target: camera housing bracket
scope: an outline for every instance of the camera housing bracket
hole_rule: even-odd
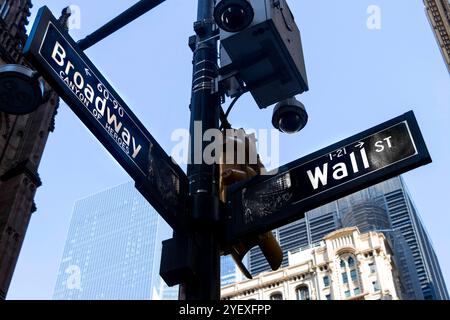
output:
[[[254,9],[255,15],[252,23],[244,30],[232,33],[220,29],[221,47],[221,68],[220,73],[224,82],[235,76],[236,81],[231,80],[235,83],[243,82],[254,98],[260,108],[265,108],[280,101],[302,93],[309,90],[300,33],[293,16],[285,0],[248,0]],[[238,90],[226,91],[229,96],[235,95]]]

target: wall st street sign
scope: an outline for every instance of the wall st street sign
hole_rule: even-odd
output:
[[[139,190],[168,223],[173,227],[178,224],[182,224],[187,206],[188,184],[186,176],[180,167],[173,162],[117,93],[77,45],[67,32],[63,29],[47,7],[42,7],[39,12],[24,51],[25,56],[58,93],[73,111],[98,139],[136,182],[136,186]]]
[[[401,116],[386,122],[284,166],[279,169],[275,175],[259,176],[240,184],[233,186],[228,190],[227,213],[229,221],[226,225],[226,240],[230,243],[271,230],[304,217],[305,211],[315,208],[354,192],[431,162],[431,160],[413,112],[409,112]]]

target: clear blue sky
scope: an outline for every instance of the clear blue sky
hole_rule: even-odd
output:
[[[430,165],[405,174],[405,180],[431,237],[447,282],[450,283],[450,234],[449,194],[450,186],[450,78],[425,15],[422,0],[322,0],[308,1],[291,0],[290,5],[302,32],[304,50],[311,90],[300,97],[309,111],[310,123],[299,135],[281,136],[281,163],[286,163],[413,109],[417,117],[434,162]],[[196,13],[196,0],[167,0],[164,4],[106,40],[87,51],[88,55],[114,86],[128,104],[166,150],[170,151],[175,145],[170,139],[173,130],[188,127],[192,55],[187,45]],[[50,136],[40,168],[43,186],[38,190],[36,200],[38,210],[32,217],[9,294],[8,299],[47,299],[51,298],[71,216],[74,201],[129,179],[123,170],[63,102],[56,120],[56,131]],[[47,4],[57,17],[64,6],[74,4],[81,8],[81,29],[70,32],[75,39],[80,39],[138,0],[111,1],[63,0],[40,1],[34,0],[33,19],[39,7]],[[238,104],[230,119],[235,126],[271,129],[271,108],[261,112],[249,96],[245,96]],[[377,5],[381,8],[382,30],[369,30],[366,25],[368,15],[366,11],[369,5]]]

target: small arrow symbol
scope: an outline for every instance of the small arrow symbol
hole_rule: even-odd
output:
[[[359,148],[357,147],[362,148],[364,146],[364,142],[360,142],[354,147]]]
[[[85,68],[85,71],[87,76],[91,76],[90,70],[87,68]]]

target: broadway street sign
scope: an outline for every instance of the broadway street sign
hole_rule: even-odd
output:
[[[280,168],[274,176],[259,176],[240,184],[232,186],[228,189],[227,212],[229,221],[226,225],[226,241],[230,243],[274,229],[304,217],[306,211],[312,209],[420,166],[430,163],[431,160],[413,112],[409,112],[403,115],[286,165]]]
[[[183,220],[187,206],[188,184],[186,176],[179,166],[173,162],[117,93],[77,45],[67,32],[63,29],[47,7],[42,7],[39,12],[24,51],[27,58],[59,95],[136,182],[136,186],[139,190],[168,223],[173,227],[178,224],[183,224]]]

